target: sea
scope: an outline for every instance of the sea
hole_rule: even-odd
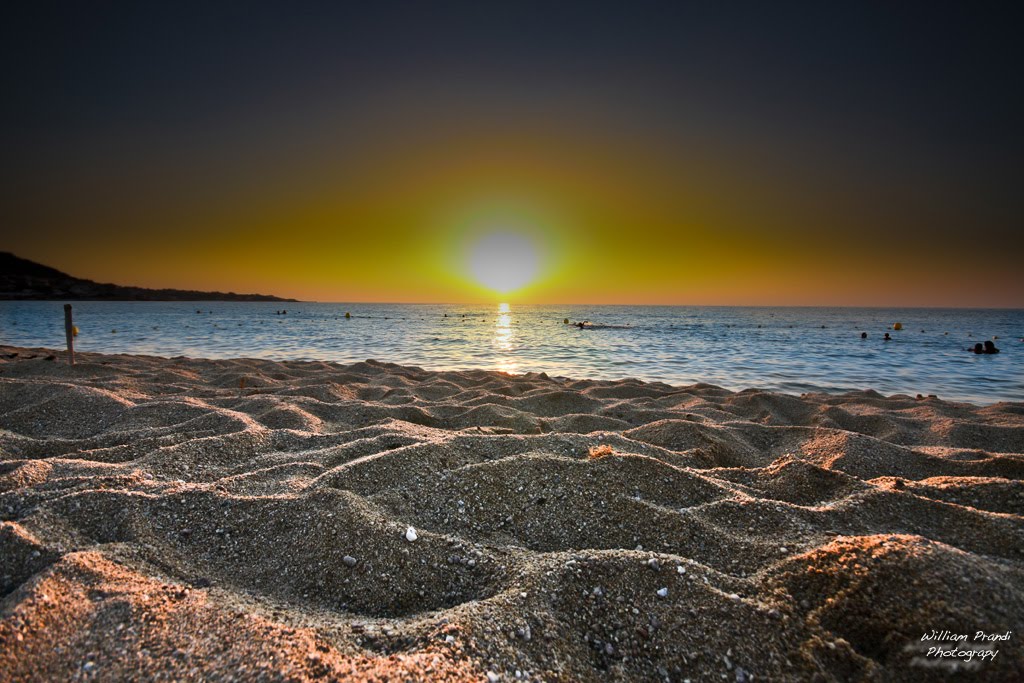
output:
[[[986,404],[1003,401],[1024,401],[1024,310],[990,309],[509,305],[228,302],[72,302],[75,325],[80,329],[74,345],[80,351],[216,358],[252,357],[279,360],[321,360],[347,363],[371,359],[435,369],[488,369],[511,373],[544,372],[551,376],[603,379],[635,378],[674,385],[710,383],[734,390],[756,388],[796,394],[871,389],[883,394],[934,395],[944,399]],[[63,301],[0,301],[0,344],[58,349],[65,348]],[[977,355],[966,350],[984,340],[993,340],[1000,354]],[[571,323],[590,321],[584,330]]]

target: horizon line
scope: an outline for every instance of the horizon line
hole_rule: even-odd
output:
[[[447,301],[443,302],[411,301],[339,301],[317,300],[299,300],[291,302],[231,301],[231,303],[306,303],[340,305],[403,305],[426,306],[489,306],[507,304],[511,307],[519,306],[582,306],[619,307],[634,306],[676,308],[843,308],[857,309],[884,308],[892,309],[901,308],[964,310],[989,310],[1024,311],[1024,307],[1002,306],[938,305],[906,304],[735,304],[679,303],[645,303],[639,302],[617,303],[564,302],[544,303],[510,302],[496,301],[492,303]]]
[[[290,299],[270,300],[201,299],[74,299],[70,298],[36,299],[0,298],[0,304],[14,302],[97,303],[109,302],[130,303],[180,303],[287,304],[354,305],[462,306],[481,306],[488,307],[505,304],[511,307],[520,306],[575,307],[589,306],[598,307],[627,307],[632,306],[670,308],[783,308],[888,309],[972,310],[991,310],[1024,312],[1024,306],[991,306],[912,304],[751,304],[736,303],[724,304],[700,303],[646,303],[640,302],[618,303],[564,302],[547,303],[507,302],[500,301],[488,302],[469,302],[447,301],[442,302],[420,301],[343,301]]]

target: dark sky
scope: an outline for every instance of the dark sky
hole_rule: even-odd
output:
[[[530,221],[553,265],[537,299],[568,300],[596,291],[579,259],[627,259],[636,284],[619,299],[684,303],[834,303],[1023,306],[1024,114],[1022,16],[1013,6],[839,3],[684,6],[680,3],[418,3],[17,3],[3,17],[2,248],[90,278],[152,285],[258,289],[321,299],[386,298],[439,300],[471,294],[456,282],[416,263],[443,260],[435,248],[482,226],[456,226],[467,211],[485,222]],[[331,252],[373,260],[338,274]]]

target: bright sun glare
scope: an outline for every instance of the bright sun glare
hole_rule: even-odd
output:
[[[529,237],[520,233],[505,231],[494,231],[481,236],[472,243],[468,251],[468,264],[471,275],[482,285],[498,293],[506,293],[522,288],[534,280],[538,274],[540,261],[537,247]]]

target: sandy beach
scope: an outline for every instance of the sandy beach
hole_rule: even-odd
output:
[[[71,368],[61,352],[0,346],[0,680],[312,680],[669,681],[1024,680],[1024,404],[971,405],[915,396],[884,396],[869,390],[839,395],[732,392],[706,384],[679,387],[633,380],[605,381],[479,371],[437,372],[373,361],[344,366],[325,362],[178,359],[83,353]]]

